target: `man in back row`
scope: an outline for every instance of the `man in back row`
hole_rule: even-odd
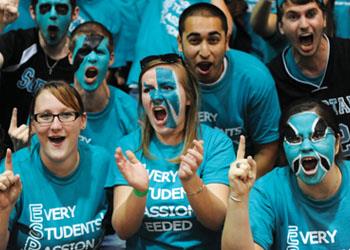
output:
[[[12,109],[17,106],[18,116],[18,122],[21,124],[26,123],[30,104],[34,91],[50,80],[63,80],[67,82],[73,82],[73,69],[69,63],[68,58],[68,44],[69,40],[66,34],[70,23],[75,19],[79,11],[75,0],[31,0],[30,13],[39,28],[11,31],[0,36],[0,67],[1,71],[0,86],[0,124],[6,132],[9,127]],[[10,138],[7,136],[5,140],[6,148],[11,145]],[[0,22],[2,25],[6,18],[4,16]],[[24,125],[22,129],[28,129]]]
[[[179,22],[179,33],[178,42],[179,50],[182,51],[189,66],[195,73],[200,83],[202,101],[199,115],[200,121],[221,129],[234,141],[236,151],[241,133],[246,136],[249,149],[248,153],[254,155],[258,168],[258,176],[261,176],[273,167],[277,153],[278,145],[278,126],[280,115],[279,104],[274,82],[269,72],[263,63],[251,55],[235,50],[228,50],[228,31],[226,18],[223,12],[213,5],[206,3],[199,3],[189,7],[181,14]]]

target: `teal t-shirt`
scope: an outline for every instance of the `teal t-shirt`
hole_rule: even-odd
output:
[[[21,194],[11,214],[9,223],[10,239],[8,246],[18,249],[96,249],[102,240],[104,233],[104,219],[108,206],[105,188],[114,186],[116,182],[117,168],[113,157],[100,147],[87,145],[82,143],[79,144],[80,161],[76,170],[67,177],[57,177],[45,167],[39,155],[40,143],[35,143],[31,149],[25,148],[13,154],[13,161],[14,173],[20,175],[23,187]],[[0,171],[4,170],[4,162],[1,162]]]
[[[113,155],[120,138],[136,129],[138,126],[138,122],[137,103],[133,98],[122,91],[112,86],[108,86],[110,90],[110,95],[109,102],[103,111],[99,112],[87,112],[87,126],[80,134],[79,139],[85,143],[103,146],[105,148]]]
[[[221,129],[231,138],[234,143],[235,148],[237,151],[239,140],[239,135],[246,135],[250,153],[253,153],[252,145],[271,143],[279,139],[278,129],[280,116],[280,107],[274,81],[266,66],[256,58],[246,53],[235,50],[229,50],[226,54],[227,63],[226,67],[226,71],[220,80],[214,84],[201,84],[201,110],[199,114],[200,121],[213,127],[217,127]]]
[[[347,38],[345,39],[350,39],[350,0],[335,0],[333,14],[334,12],[334,19],[336,27],[336,37]]]
[[[201,2],[212,2],[209,0],[174,0],[170,1],[166,0],[150,0],[146,5],[143,14],[138,35],[137,38],[135,48],[135,55],[129,74],[127,84],[137,84],[141,70],[140,65],[140,60],[147,56],[171,53],[178,53],[177,34],[178,36],[178,26],[179,18],[184,9],[193,4]]]
[[[342,183],[337,193],[332,197],[323,201],[318,201],[312,200],[303,194],[297,183],[296,178],[289,167],[276,168],[271,172],[259,179],[254,186],[250,194],[250,201],[249,206],[251,227],[253,235],[254,241],[259,245],[265,249],[296,249],[303,250],[316,249],[320,250],[341,249],[350,249],[349,235],[350,221],[350,202],[349,181],[350,161],[344,161],[340,166],[342,177]]]
[[[123,151],[131,150],[135,153],[137,158],[143,163],[149,174],[149,189],[143,221],[139,231],[131,238],[127,240],[127,249],[175,249],[179,248],[184,249],[206,249],[210,250],[219,249],[220,237],[220,232],[214,232],[204,227],[196,218],[196,216],[187,198],[181,182],[178,176],[178,171],[179,165],[168,161],[165,159],[171,159],[179,155],[182,149],[183,143],[176,146],[162,144],[154,135],[149,146],[150,151],[155,159],[148,159],[143,155],[142,150],[138,150],[141,140],[141,130],[138,130],[124,137],[120,145]],[[201,125],[200,136],[204,141],[204,151],[203,162],[196,171],[205,184],[216,183],[228,185],[228,172],[230,163],[235,159],[231,141],[225,134],[216,129]],[[126,180],[121,179],[119,185],[127,185]]]

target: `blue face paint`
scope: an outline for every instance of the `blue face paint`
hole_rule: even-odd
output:
[[[99,35],[89,36],[84,35],[80,35],[76,40],[75,47],[73,53],[73,65],[75,69],[75,77],[82,88],[87,91],[95,91],[103,82],[106,76],[108,69],[110,57],[110,53],[108,47],[108,38]]]
[[[308,111],[310,112],[302,112],[291,116],[288,121],[283,144],[285,153],[290,166],[295,174],[306,184],[310,185],[314,185],[321,182],[332,165],[333,165],[335,157],[335,147],[336,139],[333,131],[320,116],[314,112]]]
[[[71,21],[72,7],[69,0],[39,0],[35,8],[36,20],[38,27],[46,42],[50,45],[55,45],[59,43],[64,38],[66,34]]]
[[[156,78],[158,86],[156,88],[144,82],[144,88],[149,89],[149,93],[154,106],[161,106],[166,110],[167,118],[165,126],[169,128],[176,128],[178,124],[178,118],[180,110],[180,96],[178,83],[175,72],[168,68],[164,68],[158,67],[155,69],[156,73]]]

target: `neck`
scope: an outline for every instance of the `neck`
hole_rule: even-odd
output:
[[[75,81],[74,87],[77,89],[81,97],[86,111],[89,112],[99,112],[103,111],[108,104],[110,95],[110,90],[107,84],[106,80],[103,81],[103,82],[95,91],[89,92],[81,88],[81,87],[78,82]]]
[[[184,126],[178,125],[175,130],[174,130],[170,133],[166,134],[162,134],[155,132],[156,135],[159,140],[164,144],[169,145],[173,145],[173,146],[177,145],[183,141],[184,137]]]
[[[58,44],[52,46],[52,45],[47,44],[40,31],[39,33],[39,41],[40,45],[47,56],[48,55],[51,59],[55,60],[59,60],[67,56],[68,54],[68,45],[69,41],[68,37],[64,37]]]
[[[298,178],[297,180],[299,186],[304,194],[314,200],[325,200],[335,195],[338,191],[340,187],[342,180],[342,175],[340,170],[338,166],[334,164],[333,165],[322,181],[319,184],[315,185],[308,185],[306,184]]]
[[[311,56],[303,56],[298,53],[293,48],[293,53],[294,59],[299,68],[305,76],[310,77],[317,77],[323,73],[326,69],[327,63],[328,63],[329,51],[329,46],[328,39],[324,36],[323,36],[319,45],[316,52]]]
[[[74,152],[68,157],[62,161],[56,161],[45,156],[41,150],[40,149],[40,154],[43,162],[46,167],[55,175],[59,177],[65,177],[71,174],[77,167],[79,163],[80,159],[79,153],[77,150]]]

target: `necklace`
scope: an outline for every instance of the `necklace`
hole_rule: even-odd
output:
[[[49,71],[49,75],[52,75],[53,70],[56,66],[58,64],[59,60],[56,60],[53,65],[50,66],[48,61],[48,57],[46,53],[45,54],[45,62],[47,67]]]

